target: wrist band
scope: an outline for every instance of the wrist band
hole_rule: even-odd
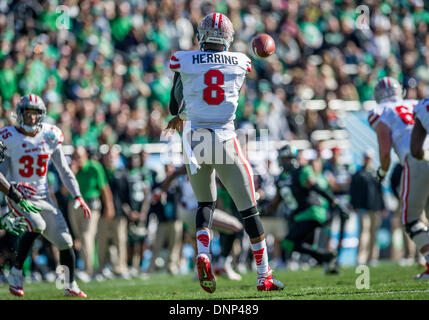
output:
[[[11,185],[9,189],[9,192],[8,197],[16,203],[19,203],[23,198],[22,194],[12,185]]]

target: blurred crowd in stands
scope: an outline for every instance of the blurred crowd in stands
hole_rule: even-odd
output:
[[[171,117],[167,112],[173,75],[168,66],[170,56],[177,50],[197,50],[196,27],[206,14],[216,11],[227,14],[235,28],[234,42],[230,50],[248,53],[254,67],[240,93],[236,122],[238,128],[267,129],[272,140],[310,140],[314,130],[341,128],[336,111],[326,108],[319,110],[305,108],[305,100],[354,100],[362,102],[373,99],[373,88],[380,77],[393,76],[403,84],[409,98],[421,98],[429,95],[429,10],[423,0],[322,0],[253,0],[243,1],[163,0],[158,1],[140,0],[118,1],[108,0],[22,1],[0,0],[0,128],[14,122],[14,108],[21,95],[31,92],[42,97],[47,107],[47,120],[59,126],[65,137],[64,144],[76,147],[71,164],[75,173],[89,168],[77,164],[82,157],[95,162],[97,182],[93,187],[93,198],[99,198],[100,202],[92,201],[92,209],[100,211],[100,223],[89,227],[92,247],[87,254],[82,230],[73,229],[80,260],[94,265],[80,267],[90,276],[100,275],[108,260],[106,253],[112,243],[117,250],[110,255],[116,257],[114,273],[125,276],[129,267],[141,268],[152,248],[155,235],[149,232],[154,224],[175,220],[178,197],[177,190],[160,192],[158,188],[162,181],[175,168],[165,164],[163,172],[157,173],[145,166],[147,152],[133,152],[132,145],[159,142],[162,131]],[[257,59],[250,50],[250,42],[255,35],[264,32],[270,34],[276,42],[276,54],[266,59]],[[47,265],[49,270],[55,269],[55,253],[41,241],[33,256],[33,264]],[[186,227],[176,223],[169,232],[173,235],[180,234],[170,244],[171,248],[178,243],[191,243],[194,234],[186,235]],[[52,172],[51,184],[59,206],[66,212],[68,199]],[[49,261],[37,261],[39,249],[46,249],[44,255]],[[154,257],[151,265],[142,269],[151,270],[162,264]],[[226,197],[223,202],[225,212],[234,207]],[[274,185],[267,183],[265,194],[273,194]],[[100,153],[99,147],[103,145],[111,146]],[[349,167],[346,171],[350,177],[355,170]],[[156,213],[156,220],[150,219],[150,212]],[[103,217],[112,220],[102,226]],[[168,270],[177,274],[176,266]],[[267,177],[274,178],[268,169]],[[3,246],[8,240],[2,237]],[[119,151],[112,145],[120,145]],[[4,262],[8,254],[2,254]]]

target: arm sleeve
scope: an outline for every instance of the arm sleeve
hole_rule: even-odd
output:
[[[60,145],[52,154],[52,160],[57,170],[62,181],[67,189],[71,194],[75,198],[81,195],[79,185],[76,179],[67,162],[67,159]]]
[[[178,115],[180,110],[180,106],[182,102],[183,98],[183,87],[180,75],[181,74],[176,72],[174,75],[173,84],[170,94],[170,100],[169,109],[171,114],[174,115]]]

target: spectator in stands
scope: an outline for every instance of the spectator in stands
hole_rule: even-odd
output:
[[[126,170],[122,169],[120,163],[120,154],[117,148],[111,147],[106,154],[103,155],[102,162],[112,194],[115,216],[110,219],[100,219],[98,226],[97,240],[98,246],[98,272],[104,275],[110,275],[109,271],[105,270],[107,266],[109,253],[110,253],[110,261],[114,275],[129,279],[127,264],[127,217],[123,208],[129,205],[128,201],[130,192],[128,183]]]
[[[88,158],[87,150],[83,147],[77,147],[72,156],[71,168],[75,174],[81,190],[84,199],[90,208],[92,213],[92,219],[84,219],[81,215],[77,213],[73,206],[73,201],[69,201],[69,219],[75,238],[75,246],[79,248],[84,264],[84,270],[90,276],[94,276],[94,265],[95,241],[100,217],[103,219],[112,219],[115,215],[112,194],[103,168],[100,162]]]
[[[151,212],[155,213],[158,219],[158,226],[155,238],[152,245],[152,256],[148,272],[150,273],[156,270],[156,260],[160,255],[160,253],[164,246],[167,245],[168,257],[166,264],[167,270],[170,274],[176,275],[179,271],[180,258],[182,242],[183,226],[183,222],[177,218],[177,206],[179,201],[180,191],[179,193],[180,186],[177,179],[171,182],[167,190],[163,191],[157,184],[152,192],[152,205],[150,211]],[[175,172],[175,167],[170,163],[165,165],[165,170],[167,178]]]
[[[358,213],[360,225],[359,229],[358,264],[375,264],[378,262],[379,250],[376,240],[376,233],[380,225],[382,211],[385,209],[382,194],[381,184],[375,179],[375,171],[372,165],[375,152],[371,149],[364,153],[363,165],[361,169],[355,173],[352,177],[350,188],[351,204],[354,210]]]

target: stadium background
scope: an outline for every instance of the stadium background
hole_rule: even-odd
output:
[[[143,148],[151,154],[148,164],[157,170],[159,155],[164,143],[160,141],[161,133],[170,118],[168,111],[169,94],[172,82],[172,73],[167,66],[173,51],[198,48],[195,36],[196,26],[206,13],[216,11],[228,14],[235,28],[235,39],[231,50],[245,52],[251,57],[254,68],[240,94],[236,123],[238,128],[268,129],[272,141],[292,141],[300,150],[325,149],[323,154],[329,159],[332,147],[337,146],[344,150],[342,158],[353,173],[361,163],[362,153],[369,149],[377,150],[375,135],[366,122],[367,111],[374,104],[372,92],[378,78],[388,76],[397,77],[407,91],[407,97],[419,99],[429,95],[429,13],[422,0],[406,1],[285,1],[277,0],[245,1],[151,1],[139,0],[118,2],[112,1],[15,1],[1,0],[0,5],[0,128],[14,122],[13,110],[21,95],[32,92],[44,98],[48,111],[47,120],[59,126],[65,134],[65,149],[70,154],[75,146],[84,146],[96,153],[103,152],[103,145],[119,145],[125,165],[125,158]],[[250,51],[250,41],[254,35],[265,31],[274,38],[277,46],[275,55],[265,60],[256,59]],[[347,232],[350,250],[343,258],[343,264],[354,264],[358,223],[349,223]],[[391,244],[388,215],[379,234],[379,242],[386,251]],[[366,5],[369,9],[368,29],[357,27],[362,15],[359,5]],[[387,182],[385,188],[388,209],[393,210],[396,205]]]

